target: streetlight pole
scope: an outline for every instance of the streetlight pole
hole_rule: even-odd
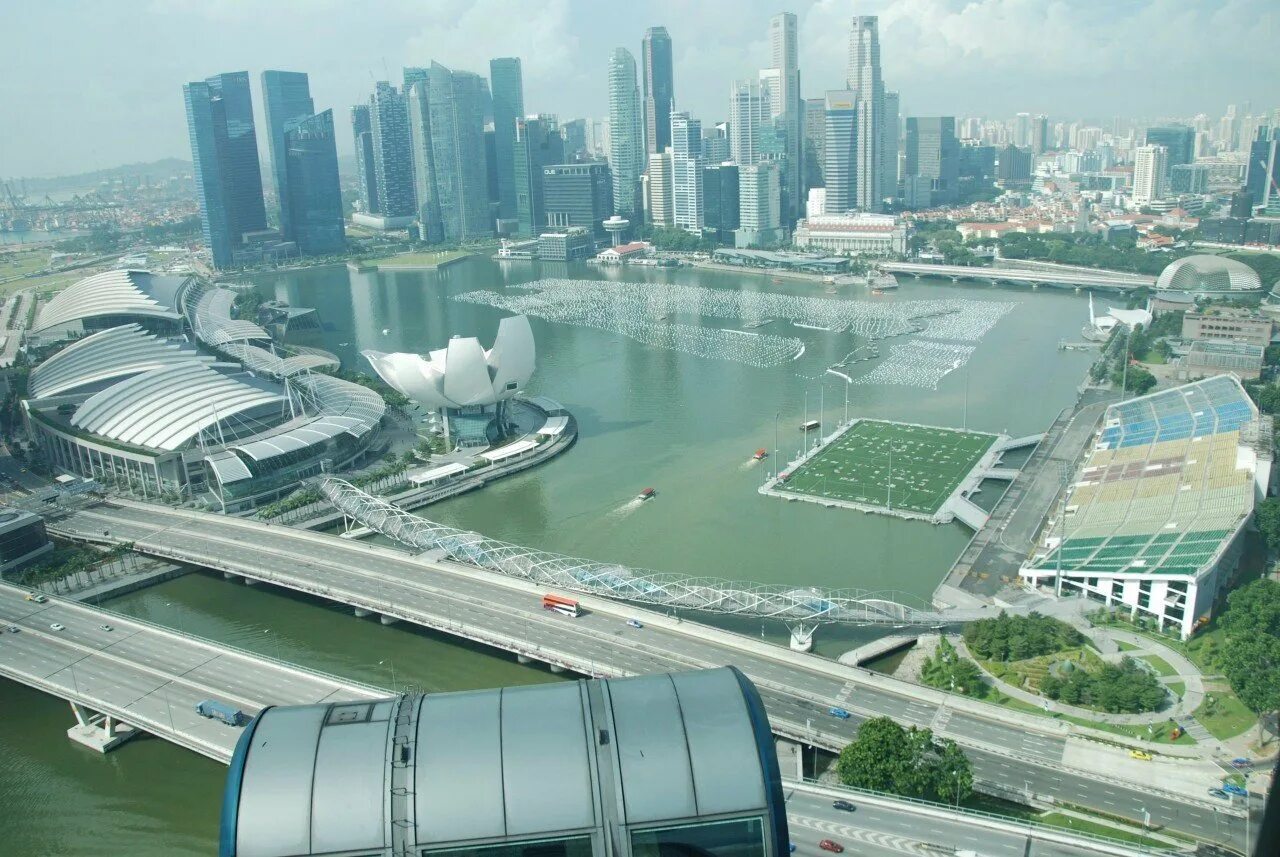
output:
[[[383,666],[385,664],[389,664],[390,670],[392,689],[394,693],[396,686],[396,682],[394,666],[394,662],[392,658],[388,658],[387,660],[377,662],[379,666]]]
[[[779,431],[778,426],[779,422],[780,412],[775,412],[775,433],[774,456],[774,478],[777,479],[779,475],[779,464],[778,460],[779,452]]]
[[[1126,331],[1126,337],[1123,357],[1121,401],[1125,398],[1127,387],[1127,373],[1130,357],[1132,326],[1127,326]]]
[[[845,383],[844,408],[844,425],[848,425],[849,421],[849,388],[851,383],[847,378]]]

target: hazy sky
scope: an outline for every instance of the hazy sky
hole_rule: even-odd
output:
[[[260,71],[271,68],[309,72],[317,110],[332,107],[345,132],[349,105],[366,99],[375,79],[400,80],[400,67],[436,61],[487,75],[490,57],[514,55],[523,59],[526,109],[572,117],[605,115],[605,66],[610,49],[622,45],[637,55],[645,27],[665,24],[674,40],[676,104],[708,122],[724,119],[730,82],[767,65],[767,18],[781,9],[775,0],[656,0],[625,3],[579,0],[83,0],[0,0],[0,176],[63,174],[168,156],[190,158],[180,86],[221,71],[249,70],[256,88]],[[807,97],[842,85],[849,16],[879,14],[885,83],[901,91],[903,113],[1009,116],[1022,110],[1062,117],[1221,115],[1227,104],[1250,102],[1258,113],[1280,104],[1280,2],[1267,0],[800,0],[786,7],[799,15],[802,88]],[[350,153],[350,134],[342,133],[338,152]]]

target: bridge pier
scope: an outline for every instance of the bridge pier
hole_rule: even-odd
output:
[[[138,734],[138,730],[131,726],[123,724],[107,715],[98,714],[72,701],[70,705],[78,723],[67,730],[68,737],[74,741],[104,754]]]
[[[233,573],[224,571],[223,576],[225,580],[234,581],[241,579],[240,576]]]
[[[246,586],[253,586],[257,585],[260,581],[254,578],[248,577],[244,577],[243,581]]]
[[[811,650],[813,645],[813,635],[816,631],[817,625],[810,625],[798,624],[790,627],[790,646],[791,650],[799,652],[807,652]]]
[[[566,667],[556,664],[549,664],[551,672],[559,674],[566,671]]]
[[[527,665],[533,663],[533,660],[530,656],[522,654],[517,654],[517,662],[522,665]]]
[[[363,618],[367,617],[372,614],[372,611],[364,608],[357,607],[353,607],[353,613],[355,617],[359,618]]]
[[[400,621],[398,617],[383,614],[379,616],[379,620],[382,625],[391,625]]]

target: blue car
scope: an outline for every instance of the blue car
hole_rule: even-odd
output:
[[[829,715],[844,720],[850,719],[851,715],[847,710],[839,707],[831,707],[828,712]]]
[[[1232,783],[1227,783],[1223,785],[1222,789],[1229,794],[1238,796],[1247,797],[1248,795],[1247,791],[1242,787]]]
[[[796,847],[795,843],[791,842],[793,843],[789,843],[789,853],[793,853],[796,851]]]

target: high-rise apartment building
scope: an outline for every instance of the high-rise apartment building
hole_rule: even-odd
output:
[[[672,221],[675,226],[693,232],[699,232],[703,226],[702,147],[702,135],[701,122],[690,117],[687,112],[671,113],[670,121],[672,186]]]
[[[904,178],[919,178],[929,181],[929,205],[952,204],[958,199],[959,163],[959,144],[956,138],[954,117],[908,117],[906,121],[904,170]]]
[[[607,234],[602,223],[613,214],[612,181],[608,165],[602,161],[589,163],[549,165],[543,169],[543,203],[547,226],[557,230],[580,227],[591,231],[597,240],[606,240]]]
[[[521,60],[517,57],[492,59],[490,63],[497,191],[500,218],[506,220],[517,218],[516,189],[514,175],[514,156],[515,122],[525,115],[523,96]]]
[[[1134,165],[1132,198],[1135,205],[1145,205],[1164,197],[1168,171],[1168,150],[1165,146],[1148,144],[1137,148],[1134,153]]]
[[[805,100],[803,125],[804,151],[803,159],[806,190],[823,186],[823,173],[825,158],[825,136],[826,114],[824,98],[810,98]]]
[[[639,95],[636,79],[636,64],[633,56],[624,48],[615,48],[610,55],[608,70],[609,130],[609,161],[613,179],[615,213],[625,218],[635,218],[643,210],[640,195],[640,177],[645,161],[645,148],[641,125]]]
[[[379,199],[379,214],[392,224],[415,216],[415,192],[406,100],[396,88],[386,81],[376,82],[375,90],[370,102],[370,115],[372,131],[373,156]]]
[[[798,65],[798,30],[796,14],[787,12],[775,15],[770,19],[769,32],[771,69],[776,72],[776,92],[771,94],[773,118],[779,127],[783,138],[782,176],[781,181],[782,194],[781,207],[785,222],[792,223],[800,217],[805,188],[803,132],[804,108],[800,90],[800,73]]]
[[[780,207],[780,172],[777,164],[772,162],[761,162],[756,164],[739,168],[739,227],[735,233],[735,246],[740,247],[762,246],[777,243],[783,236]]]
[[[289,197],[284,145],[288,127],[313,116],[315,112],[313,101],[310,95],[308,77],[305,73],[268,70],[262,73],[260,78],[269,151],[277,203],[279,207],[281,236],[286,240],[296,240],[289,210],[286,201]]]
[[[1147,128],[1145,138],[1146,145],[1163,145],[1168,151],[1168,163],[1170,167],[1183,164],[1191,164],[1195,159],[1195,130],[1188,125],[1169,125]]]
[[[535,117],[521,117],[515,121],[516,132],[514,153],[515,163],[514,172],[519,235],[536,238],[548,225],[545,214],[543,177],[545,167],[565,163],[564,145],[555,118],[546,114]]]
[[[473,240],[494,234],[494,224],[490,215],[488,176],[485,160],[485,97],[487,86],[483,78],[471,72],[451,70],[433,61],[426,78],[431,156],[434,173],[434,199],[439,208],[443,240],[453,242]]]
[[[729,132],[730,158],[740,166],[748,166],[762,159],[761,138],[764,130],[771,127],[771,93],[767,84],[757,79],[735,81],[732,87],[729,114]]]
[[[281,203],[282,221],[287,217],[292,238],[303,255],[324,255],[342,252],[345,246],[344,219],[336,147],[336,138],[332,110],[325,111],[287,124],[284,135],[283,148],[285,197]]]
[[[354,105],[350,112],[358,179],[361,210],[367,214],[379,214],[380,206],[374,162],[374,154],[370,108],[368,104]]]
[[[671,38],[664,26],[647,28],[642,41],[642,76],[645,153],[650,154],[664,151],[671,143],[671,116],[674,106],[674,82]]]
[[[661,153],[655,153],[648,156],[647,179],[647,221],[655,226],[669,227],[674,225],[673,189],[673,169],[671,152],[669,148]]]
[[[193,161],[193,169],[205,243],[210,248],[214,268],[227,268],[234,264],[234,252],[242,243],[244,234],[266,230],[266,216],[248,72],[237,72],[218,75],[184,85],[184,96]]]
[[[858,180],[858,156],[862,150],[858,143],[858,135],[864,124],[858,121],[858,111],[866,102],[861,101],[856,92],[849,90],[827,91],[825,99],[825,141],[824,146],[825,214],[844,214],[859,207]]]
[[[900,114],[900,97],[898,91],[886,91],[884,96],[883,121],[881,138],[882,148],[881,163],[880,192],[883,197],[890,198],[896,195],[899,176],[899,159],[902,122]]]
[[[848,90],[857,94],[857,151],[855,191],[857,207],[866,211],[880,211],[884,196],[881,187],[881,179],[884,172],[883,155],[884,90],[880,66],[880,49],[878,37],[878,19],[874,16],[857,16],[852,19],[850,34],[847,79]]]

